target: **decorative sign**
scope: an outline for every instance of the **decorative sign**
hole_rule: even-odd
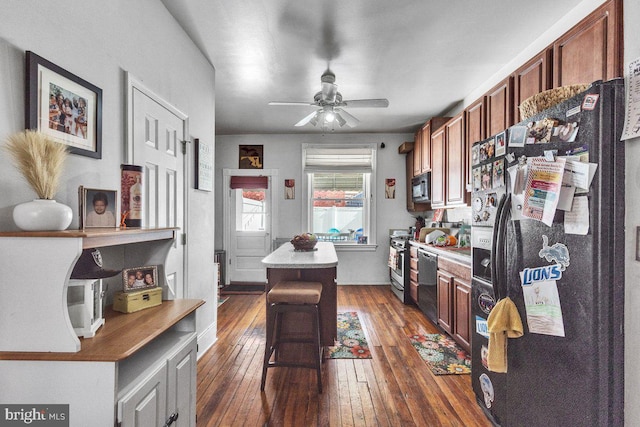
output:
[[[202,142],[197,138],[195,140],[195,162],[196,168],[194,188],[205,191],[213,191],[213,149],[209,144]]]
[[[239,145],[239,169],[263,169],[263,145]]]

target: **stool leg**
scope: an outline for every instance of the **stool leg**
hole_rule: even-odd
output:
[[[266,331],[267,329],[265,348],[265,353],[263,362],[263,366],[261,384],[261,391],[264,391],[266,379],[267,371],[272,352],[272,346],[274,333],[276,313],[275,306],[274,308],[272,304],[267,307]]]
[[[321,342],[320,319],[320,311],[317,304],[313,307],[315,307],[315,311],[314,315],[313,322],[314,331],[316,336],[315,345],[316,355],[315,360],[315,364],[317,375],[317,381],[318,393],[321,394],[322,392],[321,362],[322,352],[321,348],[322,344]]]

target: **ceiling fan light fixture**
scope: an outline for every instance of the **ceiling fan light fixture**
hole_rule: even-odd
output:
[[[341,113],[336,112],[335,114],[335,118],[338,123],[340,127],[342,127],[346,124],[346,120],[339,114]]]
[[[336,114],[332,111],[334,110],[329,110],[324,113],[324,118],[327,123],[332,123],[336,118]]]

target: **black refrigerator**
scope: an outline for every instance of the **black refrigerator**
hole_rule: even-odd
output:
[[[473,271],[472,288],[472,384],[478,403],[494,424],[504,426],[622,426],[624,407],[624,145],[620,140],[624,119],[624,80],[596,81],[586,91],[512,127],[507,132],[473,145],[472,244]],[[598,164],[589,187],[575,190],[571,210],[546,211],[546,223],[523,215],[527,209],[534,209],[541,196],[531,182],[529,159],[546,157],[549,161],[568,155],[578,156],[582,162]],[[487,369],[488,333],[487,319],[496,303],[505,296],[513,300],[522,321],[524,336],[507,340],[507,373],[492,372]],[[576,198],[581,199],[582,219],[576,235],[575,218],[570,212],[578,211]],[[490,164],[503,170],[487,172]],[[554,197],[554,191],[548,191],[546,198]],[[495,147],[488,154],[490,141]],[[585,206],[589,215],[585,224]]]

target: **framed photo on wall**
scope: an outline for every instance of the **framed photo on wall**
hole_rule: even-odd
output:
[[[263,145],[239,145],[239,169],[263,169]]]
[[[94,85],[67,71],[32,52],[26,51],[26,77],[25,112],[26,128],[36,130],[46,134],[55,140],[69,146],[69,152],[100,159],[102,148],[102,90]]]

